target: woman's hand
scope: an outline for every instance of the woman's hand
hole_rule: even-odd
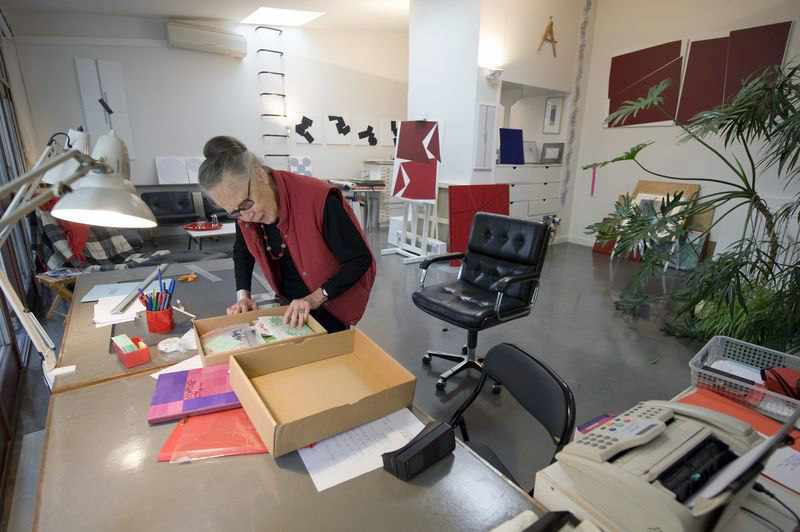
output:
[[[227,314],[229,315],[241,313],[259,309],[255,301],[249,298],[244,298],[227,308]]]
[[[307,321],[311,310],[317,308],[323,304],[327,299],[322,293],[321,289],[317,289],[311,294],[303,298],[294,300],[290,303],[283,317],[283,324],[292,327],[298,327],[305,324]]]

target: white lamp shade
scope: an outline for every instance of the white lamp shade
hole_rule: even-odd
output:
[[[151,228],[157,225],[153,213],[140,197],[125,190],[111,187],[83,187],[63,196],[54,207],[51,212],[54,217],[63,220],[91,225],[122,228]]]
[[[41,180],[48,184],[55,184],[62,181],[73,174],[78,169],[79,165],[77,160],[71,159],[64,162],[58,166],[48,171]],[[88,155],[90,142],[88,134],[82,131],[74,130],[70,129],[68,133],[70,148],[65,147],[65,149],[72,149]]]
[[[127,148],[123,140],[118,137],[112,129],[109,133],[98,138],[91,156],[93,159],[104,162],[112,170],[108,173],[118,174],[125,179],[130,179],[130,163]]]

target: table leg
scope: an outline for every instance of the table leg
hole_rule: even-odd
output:
[[[198,239],[199,250],[203,251],[202,250],[203,244],[203,239],[201,238],[202,239]]]
[[[192,242],[192,238],[193,237],[189,236],[188,248],[186,249],[189,251],[191,250]]]
[[[45,320],[49,320],[56,311],[58,304],[61,300],[61,296],[58,293],[54,292],[54,299],[49,308],[46,314]]]

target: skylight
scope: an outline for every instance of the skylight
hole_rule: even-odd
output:
[[[260,7],[240,22],[244,24],[268,24],[278,26],[301,26],[323,15],[323,12],[319,12],[299,10],[284,9],[264,7]]]

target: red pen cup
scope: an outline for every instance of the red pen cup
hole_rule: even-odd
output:
[[[172,331],[174,327],[173,312],[172,307],[166,308],[168,309],[157,311],[146,311],[146,319],[148,331],[152,333],[168,333]]]

